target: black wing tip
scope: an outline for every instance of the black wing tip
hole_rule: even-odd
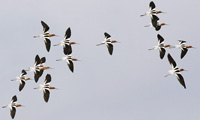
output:
[[[20,88],[19,86],[19,91],[21,92],[23,88]]]
[[[112,44],[108,44],[107,46],[109,54],[112,55],[113,53],[113,45]]]
[[[104,36],[107,38],[111,37],[111,35],[106,32],[104,32]]]
[[[187,48],[183,48],[183,50],[181,50],[181,53],[180,58],[182,59],[186,54],[188,50]]]
[[[156,7],[154,2],[152,0],[149,4],[149,6],[152,10],[153,9]]]
[[[20,87],[19,89],[20,93],[22,89]]]
[[[154,30],[159,31],[161,28],[161,26],[158,26],[154,28],[156,29]]]
[[[14,107],[13,106],[11,111],[10,109],[10,114],[12,119],[14,119],[16,112],[16,108]]]
[[[73,73],[74,71],[74,66],[72,61],[69,61],[69,62],[68,66],[71,72]]]
[[[73,73],[74,72],[74,68],[73,67],[69,67],[70,71]]]
[[[170,53],[169,52],[167,56],[170,57],[171,57]]]
[[[27,73],[24,69],[20,72],[24,75],[28,74]]]
[[[47,104],[49,99],[49,98],[44,98],[44,100]]]
[[[43,24],[48,25],[42,20],[41,19],[41,24]]]
[[[19,86],[19,91],[20,91],[24,88],[25,84],[25,81],[22,80]]]
[[[109,53],[111,56],[113,52],[109,52]]]
[[[39,56],[40,55],[36,54],[35,58],[39,58]]]
[[[46,57],[42,57],[40,60],[40,63],[45,63],[46,61]]]
[[[34,79],[36,83],[37,83],[40,77],[40,73],[36,73],[38,74],[35,74]]]
[[[44,82],[47,83],[51,82],[51,75],[49,74],[47,74]]]
[[[12,98],[12,101],[15,102],[17,101],[17,96],[15,94]]]
[[[47,52],[49,52],[51,47],[51,41],[50,40],[46,38],[45,41],[45,45]]]
[[[157,34],[157,38],[160,39],[165,39],[159,34]]]
[[[43,95],[44,93],[43,97],[45,102],[47,103],[49,100],[50,94],[49,90],[45,89],[45,91],[43,91]]]
[[[47,74],[46,77],[46,79],[51,79],[51,75],[49,74]]]
[[[182,59],[184,56],[179,57]]]
[[[165,55],[166,50],[163,48],[161,48],[160,53],[160,58],[163,59]]]
[[[46,47],[47,52],[50,52],[50,47]]]
[[[35,79],[36,84],[37,83],[39,79]]]
[[[72,69],[70,69],[73,74],[74,70]]]

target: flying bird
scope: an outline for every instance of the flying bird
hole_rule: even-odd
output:
[[[40,58],[37,54],[35,57],[35,62],[33,67],[29,67],[28,70],[25,71],[33,71],[34,73],[34,79],[36,83],[37,83],[37,82],[41,76],[40,69],[38,65],[40,64]]]
[[[62,59],[55,60],[58,61],[66,61],[68,65],[68,66],[72,73],[74,70],[74,69],[73,61],[79,61],[75,58],[71,58],[73,57],[70,55],[65,55],[67,56],[60,58]]]
[[[113,47],[112,43],[116,43],[117,41],[115,40],[111,40],[111,35],[109,35],[109,34],[105,32],[104,34],[105,36],[105,40],[103,41],[99,44],[97,44],[97,46],[101,45],[106,44],[107,47],[110,55],[112,55],[113,51]]]
[[[9,103],[11,104],[6,104],[8,105],[1,107],[4,108],[10,108],[10,114],[12,119],[14,119],[16,112],[16,107],[22,107],[22,105],[20,104],[15,103],[17,102],[17,97],[15,94],[12,98],[11,102]]]
[[[179,41],[179,45],[172,46],[171,48],[180,48],[181,49],[181,53],[180,57],[181,59],[185,56],[188,51],[188,48],[195,48],[192,46],[186,46],[186,41],[181,40],[177,40]]]
[[[33,88],[36,89],[43,90],[43,97],[45,102],[48,102],[50,95],[50,91],[48,90],[53,89],[57,89],[57,88],[50,86],[51,79],[51,75],[49,74],[47,74],[43,84],[40,84],[37,88]]]
[[[145,12],[143,15],[139,15],[142,17],[143,16],[150,16],[161,13],[165,13],[161,11],[157,11],[155,10],[156,6],[154,2],[152,0],[149,4],[149,11]]]
[[[164,23],[160,23],[159,20],[159,19],[156,15],[152,15],[151,19],[151,23],[150,24],[145,26],[146,27],[154,27],[156,31],[158,31],[162,28],[160,27],[168,24]]]
[[[158,45],[153,47],[154,48],[148,50],[152,50],[159,49],[160,57],[162,59],[163,59],[166,52],[165,48],[168,47],[170,47],[170,45],[165,45],[164,42],[164,38],[159,34],[157,34],[158,41]]]
[[[36,65],[39,67],[40,73],[40,78],[42,75],[44,70],[50,69],[54,69],[53,68],[46,66],[45,67],[46,58],[44,57],[43,56],[40,60],[40,64]]]
[[[168,60],[171,66],[172,66],[172,70],[170,70],[168,71],[168,75],[164,76],[167,77],[167,76],[172,74],[176,75],[177,78],[181,85],[186,89],[186,87],[183,76],[179,73],[182,71],[186,71],[184,69],[180,69],[178,68],[176,63],[169,53],[168,54]]]
[[[20,91],[24,88],[25,84],[25,81],[30,80],[32,79],[30,78],[26,78],[26,74],[27,74],[25,70],[23,69],[20,76],[19,77],[15,77],[17,78],[10,81],[19,81],[20,83],[19,87],[19,91]]]
[[[25,71],[33,71],[34,73],[34,79],[36,83],[37,83],[39,79],[42,75],[44,70],[49,69],[53,69],[50,67],[48,67],[43,64],[46,62],[46,58],[44,57],[43,57],[40,59],[39,55],[36,55],[35,59],[35,63],[33,67],[29,67],[29,69]]]
[[[43,34],[37,35],[39,36],[34,36],[34,38],[43,38],[45,43],[46,49],[49,53],[50,50],[51,44],[51,42],[49,38],[57,35],[53,34],[50,34],[49,31],[50,28],[49,27],[44,21],[41,21],[41,23],[43,27]]]
[[[72,53],[72,49],[71,45],[74,44],[78,44],[78,43],[70,41],[71,33],[71,31],[70,26],[66,31],[65,33],[64,40],[60,41],[59,43],[54,45],[55,46],[62,46],[63,47],[63,51],[65,55],[68,55]]]

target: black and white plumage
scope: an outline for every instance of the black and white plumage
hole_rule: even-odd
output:
[[[181,53],[180,58],[182,59],[186,54],[188,52],[188,48],[195,48],[192,46],[186,46],[186,41],[181,40],[177,40],[179,41],[179,45],[176,45],[171,48],[180,48],[181,49]]]
[[[152,15],[151,21],[153,26],[157,32],[158,31],[161,29],[161,26],[159,22],[159,18],[155,15]]]
[[[40,74],[40,69],[38,65],[40,64],[40,58],[37,54],[35,57],[35,62],[33,67],[29,67],[29,69],[25,71],[33,71],[34,73],[34,79],[36,83],[39,79],[40,77],[41,72]]]
[[[105,32],[104,34],[105,38],[106,39],[99,44],[97,44],[97,46],[101,45],[106,44],[106,45],[108,49],[109,54],[112,55],[113,51],[113,47],[112,43],[116,43],[118,41],[114,40],[111,40],[111,35]]]
[[[48,25],[43,21],[41,21],[41,22],[43,29],[43,34],[37,35],[39,36],[34,36],[34,38],[43,38],[45,43],[46,50],[49,52],[50,51],[51,43],[50,39],[49,38],[53,36],[57,36],[54,34],[49,34],[49,29],[50,29]]]
[[[26,74],[27,74],[25,70],[23,70],[22,69],[21,74],[20,76],[15,78],[16,79],[10,80],[13,81],[19,81],[20,82],[19,87],[19,91],[20,91],[24,88],[25,84],[26,81],[29,80],[30,80],[30,78],[26,78]]]
[[[49,52],[51,44],[51,42],[49,38],[49,34],[48,30],[49,32],[49,27],[45,22],[41,21],[41,23],[43,27],[43,30],[44,34],[43,32],[45,45],[47,51]]]
[[[72,49],[70,41],[71,34],[71,30],[72,29],[68,28],[65,33],[65,38],[64,36],[65,43],[63,47],[63,51],[65,55],[68,55],[72,53]]]
[[[149,11],[145,12],[143,15],[139,15],[142,17],[143,16],[150,16],[155,15],[161,13],[165,13],[161,11],[156,11],[155,7],[156,9],[156,5],[155,4],[152,0],[149,4]]]
[[[49,73],[48,75],[47,73],[46,78],[44,82],[43,96],[43,97],[46,103],[47,102],[48,102],[50,94],[49,89],[49,85],[51,81],[51,77]]]
[[[170,70],[168,71],[168,75],[164,76],[166,77],[171,74],[175,74],[178,80],[182,86],[186,89],[186,87],[183,76],[179,73],[182,71],[184,71],[184,69],[180,69],[178,68],[176,63],[170,54],[168,52],[168,56],[167,54],[168,58],[168,60],[171,66],[172,66],[172,70]]]
[[[148,50],[152,50],[159,49],[160,57],[162,59],[163,59],[166,52],[165,48],[171,46],[169,45],[165,45],[164,42],[164,38],[159,34],[157,34],[158,41],[158,45],[153,47],[154,48]]]
[[[66,31],[65,33],[64,40],[60,41],[59,43],[54,45],[55,46],[62,46],[63,47],[63,51],[65,55],[69,55],[72,54],[72,49],[71,45],[74,44],[78,44],[75,42],[70,41],[71,35],[71,31],[70,26]]]
[[[43,90],[43,97],[45,102],[48,102],[50,96],[50,92],[49,89],[57,89],[54,87],[50,86],[51,79],[51,75],[49,74],[47,74],[43,84],[40,84],[39,87],[33,89],[36,89]]]
[[[66,61],[71,72],[74,72],[74,68],[73,61],[79,61],[75,58],[71,58],[73,57],[70,55],[65,55],[67,56],[60,58],[62,59],[55,60],[58,61]]]
[[[23,105],[15,103],[17,102],[17,97],[15,94],[12,98],[11,102],[9,103],[11,104],[6,104],[8,105],[1,107],[4,108],[10,108],[10,115],[12,119],[14,119],[16,112],[16,107],[20,107]]]
[[[46,58],[44,57],[43,57],[40,59],[39,55],[36,55],[35,58],[35,62],[34,66],[29,68],[27,71],[33,71],[34,73],[34,79],[36,83],[37,83],[39,79],[42,75],[44,70],[46,69],[50,69],[50,67],[47,67],[43,64],[46,62]]]
[[[162,28],[160,27],[168,24],[164,23],[160,23],[159,20],[159,19],[156,15],[152,15],[151,19],[151,23],[149,25],[143,26],[146,27],[154,27],[156,31],[158,31]]]

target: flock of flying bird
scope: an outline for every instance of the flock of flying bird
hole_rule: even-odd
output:
[[[35,58],[35,62],[33,67],[30,67],[26,70],[23,69],[21,72],[20,76],[13,79],[10,81],[18,81],[19,83],[19,91],[20,91],[24,88],[26,81],[31,80],[31,78],[26,78],[27,71],[33,71],[34,73],[34,79],[36,83],[37,83],[39,79],[42,75],[44,71],[45,70],[50,69],[54,69],[43,64],[46,62],[46,58],[44,57],[40,58],[39,55],[36,55]],[[74,66],[72,61],[79,61],[75,58],[72,58],[72,49],[71,45],[75,44],[79,44],[78,43],[70,41],[71,34],[71,30],[72,29],[68,28],[65,33],[64,40],[60,41],[59,43],[54,45],[55,46],[62,46],[63,48],[63,53],[66,55],[60,59],[56,60],[57,61],[66,61],[71,72],[74,72]],[[49,27],[45,22],[41,21],[41,23],[43,27],[43,34],[41,34],[37,36],[32,36],[35,38],[43,38],[45,43],[46,50],[49,52],[51,47],[51,44],[50,37],[57,36],[57,35],[49,33]],[[43,90],[43,97],[45,102],[48,102],[50,95],[50,89],[57,89],[57,88],[50,86],[51,79],[51,75],[49,74],[47,74],[43,84],[40,84],[37,88],[33,88],[36,89]],[[2,107],[5,108],[10,108],[10,113],[12,120],[15,116],[16,110],[16,107],[23,107],[21,106],[23,105],[15,103],[17,102],[17,97],[15,94],[12,98],[11,102],[5,106]],[[106,39],[99,44],[97,44],[97,46],[101,45],[106,44],[109,54],[112,55],[113,51],[113,47],[112,43],[116,43],[118,41],[114,40],[111,40],[111,35],[105,32],[104,34]]]
[[[11,81],[17,81],[20,83],[19,86],[19,91],[20,91],[24,88],[26,81],[31,80],[31,78],[26,78],[27,71],[33,71],[34,73],[34,79],[36,83],[37,83],[39,79],[42,75],[44,71],[44,70],[51,69],[53,68],[44,65],[45,61],[46,63],[46,58],[44,57],[40,58],[38,54],[35,57],[35,62],[33,67],[29,67],[28,70],[24,70],[24,68],[21,72],[21,73],[22,74]],[[71,30],[72,29],[68,28],[65,33],[64,39],[57,44],[53,45],[56,46],[62,46],[63,48],[63,53],[66,55],[60,59],[56,60],[57,61],[66,61],[71,72],[74,72],[74,68],[73,61],[79,61],[75,58],[72,58],[72,49],[71,45],[75,44],[79,44],[78,43],[70,41],[71,34]],[[179,41],[179,45],[171,46],[173,45],[165,45],[164,42],[164,38],[159,34],[157,34],[158,41],[158,45],[148,50],[152,50],[159,49],[160,54],[160,58],[163,59],[165,55],[166,51],[165,48],[169,47],[170,48],[180,48],[181,50],[181,56],[180,54],[181,59],[185,56],[188,50],[188,48],[194,48],[191,46],[186,46],[186,41],[180,40]],[[146,27],[154,27],[156,31],[159,31],[163,25],[167,25],[167,24],[159,22],[159,18],[156,15],[160,13],[164,13],[161,11],[156,11],[155,7],[156,7],[153,1],[152,0],[149,4],[149,6],[150,10],[146,12],[142,15],[140,16],[150,16],[151,18],[151,22],[150,24],[145,26]],[[164,77],[166,77],[171,74],[175,74],[178,80],[183,87],[186,88],[185,84],[184,79],[180,73],[182,71],[184,71],[184,69],[179,69],[176,64],[176,63],[170,54],[168,53],[167,57],[169,62],[172,67],[172,70],[169,70],[167,75]],[[57,36],[57,35],[49,33],[49,27],[45,22],[41,21],[41,23],[43,27],[43,34],[37,35],[39,36],[34,36],[34,38],[43,38],[45,43],[46,50],[49,52],[50,51],[51,45],[50,37]],[[50,86],[51,79],[51,75],[47,74],[43,84],[40,84],[37,88],[33,88],[36,89],[43,90],[43,97],[45,102],[48,102],[50,94],[49,90],[52,89],[57,89],[57,88]],[[16,107],[20,107],[23,105],[15,103],[17,102],[17,97],[15,94],[12,98],[11,102],[5,106],[2,107],[5,108],[10,108],[10,113],[12,120],[15,116],[16,110]],[[118,41],[114,40],[111,40],[111,35],[105,32],[104,34],[105,38],[106,39],[99,44],[97,44],[97,46],[105,44],[107,46],[109,54],[112,55],[113,51],[113,47],[112,43],[116,43]]]
[[[191,46],[186,46],[186,41],[181,40],[177,40],[179,41],[179,45],[171,46],[173,45],[165,45],[164,42],[164,38],[159,34],[157,34],[158,41],[158,45],[153,47],[154,48],[148,50],[151,50],[158,49],[160,54],[160,58],[163,59],[165,55],[166,51],[165,48],[169,47],[170,48],[177,48],[181,49],[181,53],[180,57],[181,59],[185,56],[188,51],[188,48],[195,48]],[[159,22],[159,18],[156,15],[160,13],[165,13],[161,11],[156,11],[156,7],[154,2],[152,0],[149,4],[149,11],[146,12],[140,17],[145,16],[150,16],[151,18],[151,22],[150,24],[145,26],[146,27],[154,27],[156,31],[159,31],[163,25],[167,25],[167,24]],[[186,87],[183,76],[179,73],[182,71],[186,71],[184,69],[180,69],[178,68],[176,63],[170,54],[169,52],[167,56],[169,62],[172,67],[172,70],[169,70],[167,75],[164,77],[166,77],[172,74],[176,75],[177,78],[181,85],[186,89]]]

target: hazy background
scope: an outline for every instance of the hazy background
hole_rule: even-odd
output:
[[[13,95],[17,95],[19,103],[23,104],[26,107],[17,108],[15,120],[53,120],[57,119],[62,120],[190,120],[200,120],[200,80],[199,75],[200,47],[199,32],[200,22],[200,0],[195,0],[191,1],[187,0],[155,0],[156,8],[167,13],[158,15],[160,21],[170,25],[164,26],[157,32],[152,28],[145,28],[144,26],[150,24],[150,17],[141,17],[139,16],[149,9],[149,0],[123,0],[119,1],[113,0],[19,0],[1,0],[0,9],[0,30],[1,40],[0,49],[1,59],[0,70],[1,74],[0,95],[0,107],[9,103]],[[60,36],[51,38],[52,45],[57,43],[64,38],[65,31],[69,26],[73,32],[70,40],[81,44],[72,46],[73,50],[72,56],[80,60],[74,63],[74,73],[71,73],[65,61],[58,62],[55,60],[64,56],[62,47],[56,47],[52,46],[49,54],[46,50],[43,39],[32,37],[42,33],[41,19],[50,26],[50,33],[54,33]],[[36,53],[41,57],[45,56],[47,61],[45,65],[55,68],[50,70],[45,71],[37,84],[33,81],[27,81],[24,88],[20,93],[18,90],[19,83],[10,81],[21,74],[21,70],[33,66]],[[198,49],[190,49],[184,58],[180,59],[180,49],[168,49],[163,60],[160,59],[158,50],[151,51],[147,50],[157,44],[157,35],[158,33],[165,38],[165,43],[173,45],[177,44],[179,39],[186,40],[188,45],[192,45]],[[180,68],[184,68],[189,71],[182,72],[187,88],[186,90],[181,86],[175,76],[164,77],[171,68],[169,64],[166,56],[169,51]],[[43,83],[47,73],[51,74],[52,78],[51,85],[60,89],[58,90],[51,90],[50,98],[48,103],[44,103],[42,91],[32,89]],[[105,45],[101,46],[95,46],[99,43],[104,40],[104,32],[108,32],[112,36],[111,38],[120,42],[114,45],[113,55],[110,56]],[[3,120],[11,119],[10,114],[10,110],[1,108],[0,111],[0,119]],[[33,78],[33,72],[28,72],[27,77]]]

